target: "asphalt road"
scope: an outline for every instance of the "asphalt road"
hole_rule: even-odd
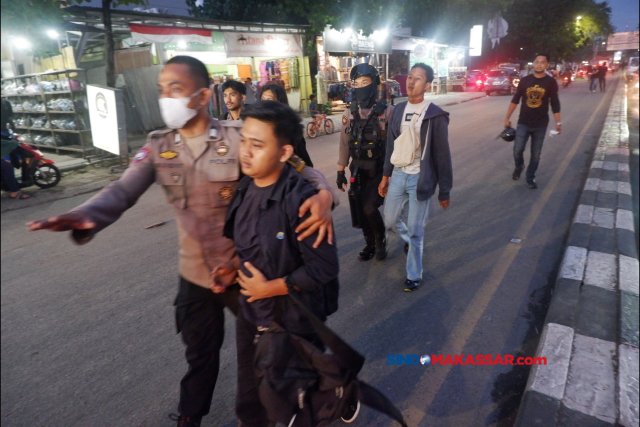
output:
[[[511,426],[529,369],[517,366],[457,366],[387,365],[388,354],[496,354],[530,355],[534,352],[573,212],[613,93],[588,93],[586,81],[579,81],[561,91],[563,134],[545,140],[538,176],[539,190],[528,190],[523,181],[511,181],[512,163],[511,144],[494,138],[500,131],[510,96],[493,96],[445,108],[451,113],[450,138],[454,164],[454,184],[451,207],[444,212],[434,200],[426,233],[424,286],[412,293],[402,292],[406,260],[399,237],[391,235],[389,257],[384,261],[357,262],[356,257],[364,242],[360,232],[351,228],[346,193],[334,215],[341,265],[341,307],[328,324],[368,358],[360,377],[386,393],[404,413],[411,426]],[[172,302],[177,288],[177,252],[175,222],[145,231],[145,226],[174,217],[159,187],[153,186],[130,211],[86,246],[74,246],[65,233],[25,232],[24,222],[64,212],[89,198],[90,194],[2,214],[1,333],[1,421],[3,426],[171,426],[166,414],[176,410],[179,381],[186,369],[182,345],[175,331]],[[222,354],[222,369],[210,413],[202,426],[234,427],[235,349],[233,316],[227,314],[227,335]],[[338,134],[308,140],[308,149],[317,167],[331,180],[335,178]],[[354,426],[383,426],[394,425],[384,417],[364,408]]]

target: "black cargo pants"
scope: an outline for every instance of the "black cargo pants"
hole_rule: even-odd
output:
[[[192,283],[180,277],[179,290],[174,303],[175,309],[177,332],[181,333],[183,342],[186,346],[185,354],[189,366],[186,374],[181,380],[179,410],[181,415],[193,418],[199,418],[209,414],[213,393],[219,372],[220,352],[224,337],[224,307],[228,307],[237,316],[239,304],[239,285],[230,286],[223,294],[215,294],[210,290]]]

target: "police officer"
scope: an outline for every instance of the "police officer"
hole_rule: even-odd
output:
[[[180,427],[199,427],[202,417],[208,414],[219,369],[220,350],[224,333],[224,306],[236,314],[238,307],[239,287],[233,284],[236,272],[226,267],[237,257],[233,242],[223,237],[223,229],[227,207],[238,185],[240,172],[239,151],[241,121],[219,121],[211,118],[207,108],[211,95],[206,67],[197,58],[177,56],[169,60],[160,74],[158,83],[161,114],[169,129],[151,132],[145,145],[135,156],[130,166],[121,178],[69,213],[54,218],[28,223],[30,230],[47,229],[58,231],[72,230],[72,237],[79,244],[87,243],[94,235],[114,222],[155,182],[163,187],[169,203],[175,207],[180,248],[180,277],[178,294],[175,301],[177,328],[186,346],[186,357],[190,368],[181,381],[179,415],[173,416]],[[331,243],[331,205],[338,200],[328,191],[329,185],[320,172],[303,166],[299,172],[320,190],[308,206],[302,206],[301,211],[311,209],[311,220],[302,224],[297,231],[307,229],[298,238],[305,238],[320,228],[319,243],[327,232]]]
[[[352,68],[350,75],[354,89],[354,99],[349,109],[345,110],[342,119],[342,129],[339,150],[337,181],[338,188],[344,192],[348,184],[344,169],[349,166],[351,177],[351,186],[349,190],[349,200],[353,227],[362,229],[365,239],[366,245],[358,256],[359,261],[367,261],[375,256],[379,261],[387,257],[385,227],[379,208],[385,200],[376,191],[382,179],[388,121],[392,107],[386,105],[385,100],[377,100],[377,88],[380,83],[380,78],[376,68],[368,64],[359,64]]]

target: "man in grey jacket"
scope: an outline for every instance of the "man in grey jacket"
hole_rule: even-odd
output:
[[[434,77],[433,68],[419,62],[413,66],[406,82],[409,101],[398,104],[394,109],[390,119],[383,176],[379,189],[380,196],[386,197],[384,209],[385,226],[396,231],[405,242],[405,253],[407,253],[407,278],[404,283],[404,291],[409,292],[419,287],[423,271],[422,263],[424,230],[428,219],[430,199],[438,185],[439,189],[438,201],[443,209],[449,208],[453,177],[451,155],[448,140],[449,113],[424,99],[425,92],[429,90]],[[415,124],[416,146],[413,163],[403,167],[396,167],[391,162],[395,141],[410,125],[414,114],[418,114],[419,118]],[[403,209],[408,204],[408,220],[406,224],[401,220]]]
[[[169,129],[150,133],[146,144],[134,157],[132,163],[121,178],[69,213],[49,219],[27,223],[30,230],[47,229],[55,231],[71,230],[73,239],[80,244],[87,243],[97,233],[113,223],[155,182],[163,187],[169,203],[175,208],[180,248],[179,255],[179,288],[175,303],[177,328],[186,347],[186,356],[189,368],[181,382],[180,391],[179,415],[174,417],[179,427],[199,427],[202,419],[209,411],[219,370],[220,352],[224,335],[224,306],[236,313],[238,309],[239,288],[234,283],[237,269],[230,267],[238,260],[234,243],[222,235],[228,205],[238,186],[240,175],[239,153],[242,121],[219,121],[211,118],[207,108],[211,94],[208,84],[208,75],[205,65],[193,57],[177,56],[169,60],[160,74],[158,84],[161,114]],[[331,202],[337,204],[337,195],[328,191],[329,185],[321,173],[299,162],[293,167],[320,192],[300,207],[300,215],[310,208],[312,216],[297,227],[296,232],[307,229],[297,237],[301,240],[321,229],[314,248],[328,235],[328,242],[332,243],[331,216]]]

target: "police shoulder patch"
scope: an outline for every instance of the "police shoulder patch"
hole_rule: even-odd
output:
[[[159,153],[159,155],[160,157],[164,159],[169,160],[173,159],[179,156],[179,153],[175,151],[169,150]]]
[[[142,147],[136,154],[133,158],[131,163],[137,163],[142,161],[149,155],[151,151],[151,147]]]

